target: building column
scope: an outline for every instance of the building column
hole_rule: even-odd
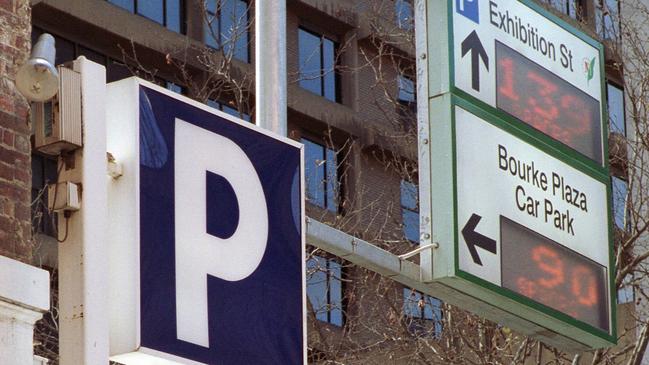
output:
[[[0,364],[34,364],[33,343],[34,325],[49,308],[49,272],[0,255]]]

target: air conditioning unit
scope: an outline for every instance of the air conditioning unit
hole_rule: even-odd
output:
[[[62,152],[69,151],[82,147],[81,74],[65,66],[58,66],[59,78],[59,92],[50,101],[41,103],[32,103],[32,110],[35,139],[35,149],[42,153],[52,155],[58,155]]]

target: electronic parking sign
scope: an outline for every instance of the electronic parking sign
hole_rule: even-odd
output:
[[[306,364],[304,251],[303,154],[300,144],[134,77],[108,85],[108,149],[124,167],[124,175],[109,184],[110,217],[112,230],[110,253],[110,307],[111,359],[124,364],[160,363],[173,364]]]
[[[422,208],[429,207],[430,217],[422,216],[423,235],[439,246],[431,253],[428,278],[456,290],[460,297],[484,302],[490,309],[477,313],[555,346],[578,350],[610,346],[616,342],[614,272],[610,218],[610,190],[603,81],[603,46],[531,1],[505,0],[451,0],[447,1],[426,1],[428,36],[426,42],[429,102],[429,120],[423,127],[431,142],[420,141],[420,156],[429,155],[430,171],[422,177]],[[447,299],[457,305],[464,303],[456,297]],[[439,23],[447,26],[447,32],[440,32]],[[430,233],[425,222],[431,220]]]

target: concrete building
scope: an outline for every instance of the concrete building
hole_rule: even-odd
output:
[[[288,136],[305,144],[307,215],[398,254],[409,252],[419,241],[419,221],[415,83],[414,0],[287,0]],[[56,278],[57,235],[56,218],[48,212],[45,187],[57,179],[56,159],[30,148],[29,105],[14,87],[13,77],[39,35],[45,32],[55,35],[58,65],[83,56],[106,67],[107,83],[136,75],[246,120],[254,120],[254,3],[243,0],[53,0],[0,0],[0,204],[0,255],[47,269]],[[358,364],[381,363],[463,363],[493,351],[493,362],[519,359],[511,332],[448,307],[439,301],[310,246],[308,250],[308,357],[312,362]],[[629,228],[627,209],[628,163],[624,146],[626,133],[624,75],[616,42],[621,32],[618,0],[554,0],[538,2],[567,22],[606,42],[608,111],[611,119],[611,165],[615,225],[623,238]],[[58,337],[55,324],[57,313],[52,311],[38,327],[35,352],[57,364]],[[635,333],[633,289],[620,291],[619,325],[623,343],[634,344]],[[26,301],[26,307],[36,313],[44,310],[41,297],[36,304]],[[535,349],[525,347],[521,356],[532,360]],[[556,355],[538,345],[539,355]],[[632,351],[627,351],[615,360],[626,361]],[[0,298],[6,298],[0,281]],[[56,294],[50,304],[57,306]],[[44,272],[33,273],[41,279]],[[57,293],[54,280],[51,291]]]

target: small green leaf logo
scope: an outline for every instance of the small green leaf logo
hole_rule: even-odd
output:
[[[590,61],[586,60],[584,60],[585,71],[588,83],[593,77],[594,75],[595,62],[596,58],[594,56]]]

